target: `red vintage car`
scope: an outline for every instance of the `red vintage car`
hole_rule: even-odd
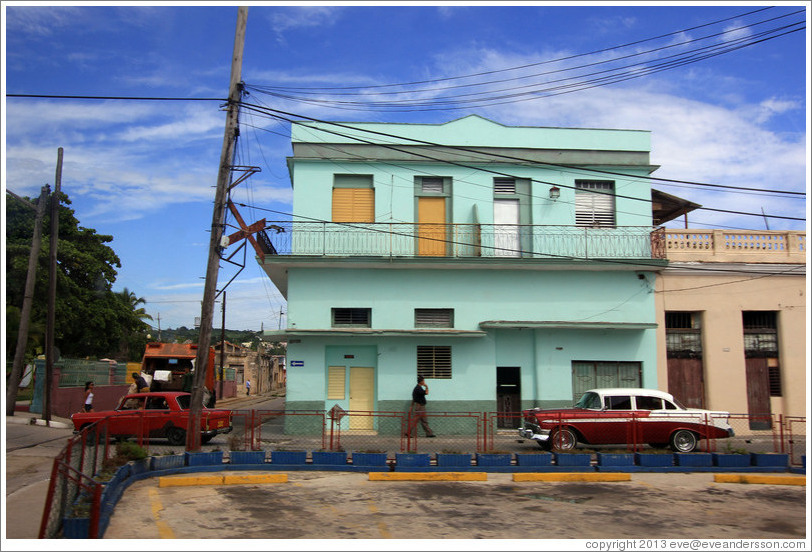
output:
[[[85,428],[100,420],[107,419],[100,430],[108,432],[111,437],[120,438],[136,437],[140,435],[151,438],[167,438],[171,445],[183,445],[186,441],[191,394],[183,392],[151,392],[124,395],[115,410],[92,412],[79,412],[71,416],[74,426],[74,433],[78,433]],[[201,440],[205,444],[218,434],[232,432],[231,411],[203,408],[201,412]]]
[[[585,393],[572,409],[531,409],[522,411],[523,425],[519,429],[519,437],[536,441],[543,448],[562,450],[573,450],[579,442],[596,445],[611,444],[649,444],[657,448],[669,446],[676,452],[692,452],[700,440],[732,437],[734,433],[728,422],[729,412],[685,408],[670,394],[656,390],[629,388],[592,389]]]

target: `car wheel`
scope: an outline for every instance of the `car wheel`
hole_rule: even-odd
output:
[[[166,434],[169,444],[177,446],[185,445],[186,441],[186,431],[180,428],[176,427],[172,427],[167,430]]]
[[[574,432],[564,427],[563,429],[554,431],[550,436],[551,447],[556,450],[565,451],[573,450],[577,444],[577,439]]]
[[[697,438],[696,434],[688,430],[678,430],[671,436],[671,448],[676,452],[684,453],[691,452],[697,447]]]

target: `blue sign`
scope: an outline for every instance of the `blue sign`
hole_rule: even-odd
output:
[[[293,367],[303,367],[304,365],[304,361],[296,361],[292,360],[291,362],[290,360],[290,366]]]

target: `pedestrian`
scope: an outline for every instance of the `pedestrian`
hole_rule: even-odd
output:
[[[250,396],[250,392],[251,384],[250,380],[246,380],[245,384],[246,388],[246,395],[249,396]]]
[[[426,415],[426,396],[429,392],[428,387],[422,376],[417,376],[417,384],[413,390],[412,395],[412,400],[409,419],[409,430],[406,435],[416,437],[416,426],[419,421],[427,437],[432,438],[436,436],[429,426]]]
[[[94,394],[93,392],[95,384],[91,381],[87,381],[85,384],[85,399],[83,407],[84,412],[93,412],[93,404]]]
[[[137,392],[149,392],[149,386],[146,381],[144,377],[138,373],[134,372],[131,375],[137,389]]]

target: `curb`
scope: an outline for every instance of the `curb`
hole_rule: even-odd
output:
[[[369,472],[369,481],[487,481],[487,473],[481,472]]]
[[[184,476],[163,476],[159,477],[159,487],[193,486],[208,485],[256,484],[281,483],[288,483],[288,478],[287,474],[244,474],[232,475],[227,475]]]
[[[714,474],[714,481],[718,483],[731,483],[754,484],[785,485],[802,486],[806,485],[806,476],[759,475],[745,474]]]
[[[18,425],[33,425],[64,429],[72,429],[74,425],[63,422],[52,420],[48,423],[43,419],[25,416],[7,416],[5,422]]]
[[[550,482],[606,482],[631,481],[631,473],[607,472],[583,472],[555,473],[548,472],[544,473],[513,473],[513,482],[531,482],[535,481]]]

